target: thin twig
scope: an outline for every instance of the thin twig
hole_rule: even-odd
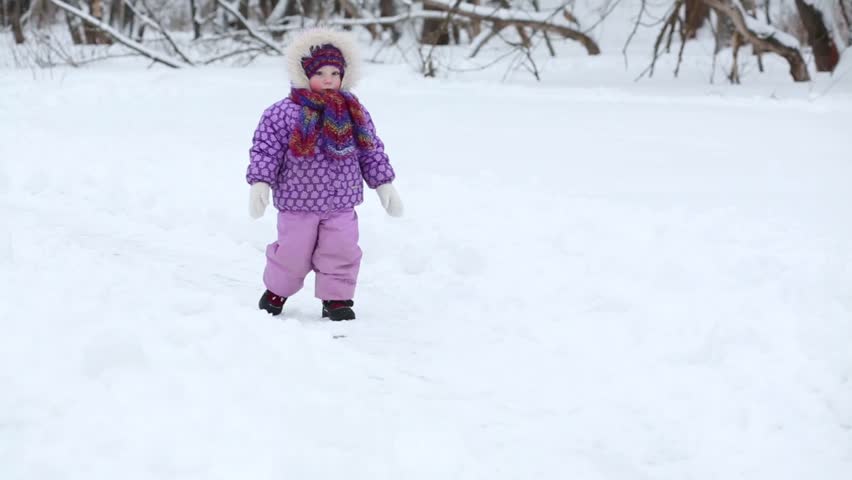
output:
[[[629,69],[628,61],[627,50],[635,35],[641,22],[646,9],[646,0],[641,0],[641,8],[639,14],[631,32],[625,43],[623,48],[622,53],[624,57],[625,65],[625,70]]]
[[[253,47],[236,50],[200,61],[201,64],[207,65],[238,55],[247,53],[260,52],[264,51],[264,49],[256,46]]]
[[[174,50],[184,61],[190,65],[194,65],[194,63],[182,50],[168,31],[163,25],[152,9],[148,5],[146,0],[139,0],[150,16],[149,18],[137,10],[134,5],[131,5],[130,0],[124,0],[124,2],[138,17],[161,33]]]
[[[679,28],[679,32],[681,44],[678,54],[677,64],[674,73],[675,78],[679,77],[678,76],[680,67],[682,63],[683,58],[683,54],[687,40],[686,29],[682,20],[681,23],[681,28]]]
[[[434,70],[432,66],[432,59],[433,53],[437,45],[437,38],[432,40],[432,44],[423,63],[423,68],[428,70],[427,76],[434,76]],[[437,30],[439,32],[449,28],[449,25],[452,19],[454,12],[464,0],[456,0],[455,3],[451,9],[447,11],[446,17]]]
[[[604,21],[615,9],[621,2],[623,0],[616,0],[611,6],[608,11],[605,11],[596,22],[589,27],[584,30],[583,33],[588,34]]]

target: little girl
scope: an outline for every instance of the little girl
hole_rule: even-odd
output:
[[[256,219],[262,216],[268,204],[271,188],[278,213],[278,240],[267,247],[267,261],[263,277],[266,288],[258,307],[276,316],[281,313],[286,300],[302,288],[306,276],[311,270],[316,273],[315,296],[322,300],[322,316],[335,321],[355,319],[353,299],[362,253],[358,245],[358,221],[354,207],[363,202],[363,180],[371,188],[376,189],[382,205],[391,216],[402,216],[402,202],[392,183],[395,175],[369,114],[350,91],[358,79],[358,57],[354,41],[346,33],[325,29],[314,29],[303,32],[287,49],[286,55],[292,88],[289,96],[266,109],[254,134],[246,178],[250,185],[250,215]]]

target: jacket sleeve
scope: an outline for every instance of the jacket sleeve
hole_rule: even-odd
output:
[[[384,144],[376,133],[375,127],[369,113],[364,108],[368,128],[375,140],[373,148],[369,150],[360,152],[359,157],[360,166],[363,177],[369,187],[374,189],[380,185],[392,182],[395,178],[395,173],[384,150]]]
[[[287,150],[290,136],[287,126],[284,109],[281,104],[276,104],[264,111],[262,116],[253,136],[252,146],[250,150],[250,161],[247,171],[246,178],[249,184],[261,182],[274,186],[278,177],[279,171],[284,165],[284,156]]]

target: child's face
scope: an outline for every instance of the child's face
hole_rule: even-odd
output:
[[[327,65],[322,67],[310,78],[309,83],[311,90],[317,92],[325,90],[336,90],[340,88],[342,79],[338,68],[330,65]]]

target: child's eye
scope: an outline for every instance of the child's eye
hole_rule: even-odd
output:
[[[333,71],[332,76],[340,76],[340,73],[338,72],[334,72]]]

